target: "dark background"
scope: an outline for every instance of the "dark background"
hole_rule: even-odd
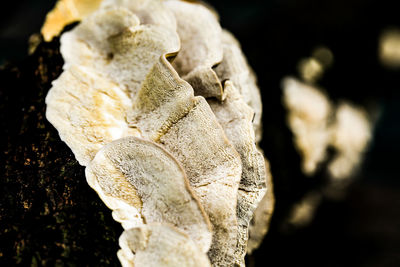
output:
[[[262,146],[270,162],[275,185],[276,207],[270,230],[262,246],[248,261],[249,265],[258,266],[388,266],[400,266],[400,186],[399,163],[400,143],[397,138],[400,134],[400,86],[399,71],[385,69],[378,61],[378,39],[381,32],[388,27],[400,25],[400,10],[395,1],[351,0],[276,0],[254,1],[208,1],[219,12],[222,26],[232,31],[239,40],[250,64],[257,74],[264,105],[264,139]],[[345,198],[340,201],[324,199],[312,224],[302,229],[288,231],[282,228],[282,222],[290,205],[298,200],[312,185],[299,172],[299,157],[293,147],[290,132],[285,125],[285,113],[281,103],[280,81],[286,74],[296,75],[296,64],[301,58],[310,56],[311,50],[319,45],[325,45],[331,49],[335,58],[334,64],[320,81],[334,100],[346,98],[368,109],[372,103],[380,107],[381,112],[374,134],[374,138],[364,164]],[[8,1],[9,7],[0,9],[0,63],[21,61],[27,54],[27,41],[30,35],[39,31],[46,13],[53,7],[55,1],[47,0],[26,1]]]

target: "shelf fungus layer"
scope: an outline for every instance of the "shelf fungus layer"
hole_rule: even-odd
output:
[[[198,248],[193,242],[188,235],[171,225],[165,224],[148,224],[140,227],[135,227],[124,231],[119,241],[121,249],[117,253],[123,267],[140,266],[155,267],[164,266],[173,267],[177,266],[196,267],[211,267],[209,260],[205,254],[200,252]]]
[[[208,219],[198,201],[192,192],[183,169],[174,157],[155,143],[134,137],[125,137],[112,142],[104,146],[96,155],[86,169],[86,175],[89,185],[97,191],[105,204],[114,210],[113,215],[116,220],[128,224],[123,228],[129,228],[146,223],[157,222],[166,222],[184,230],[204,253],[208,251],[211,241],[211,233]],[[140,217],[129,220],[133,214],[139,214]],[[128,211],[125,205],[129,205]]]
[[[223,55],[222,38],[221,34],[222,30],[215,13],[211,12],[206,6],[199,4],[195,4],[183,1],[170,0],[166,1],[166,5],[175,15],[177,22],[177,31],[181,41],[182,47],[177,57],[173,62],[173,66],[182,77],[192,85],[195,91],[196,95],[201,95],[205,97],[214,97],[223,100],[224,96],[222,85],[217,75],[213,69],[213,67],[222,61]]]
[[[228,140],[206,100],[200,96],[195,97],[191,86],[179,77],[165,58],[160,58],[160,61],[156,63],[143,83],[133,105],[134,109],[131,115],[131,124],[140,129],[144,137],[159,143],[173,155],[183,166],[193,189],[210,218],[214,231],[213,242],[209,253],[212,262],[218,262],[225,266],[234,261],[233,250],[237,241],[236,201],[231,202],[232,198],[237,198],[238,188],[242,170],[239,154]]]
[[[257,148],[255,144],[255,137],[252,122],[254,111],[248,106],[231,81],[229,80],[224,83],[224,90],[226,94],[226,100],[222,102],[211,100],[208,101],[219,122],[223,128],[228,138],[234,146],[241,156],[242,166],[242,174],[238,192],[237,203],[238,237],[235,253],[235,257],[238,265],[244,265],[243,260],[247,250],[248,230],[250,221],[258,204],[265,194],[266,190],[267,172],[263,155]]]
[[[216,13],[203,4],[173,0],[106,0],[97,2],[90,8],[75,1],[61,0],[49,15],[41,32],[50,40],[71,20],[55,19],[58,13],[66,11],[60,7],[76,8],[75,19],[81,20],[77,26],[61,36],[61,52],[65,62],[62,75],[55,81],[46,99],[47,106],[46,117],[57,129],[62,140],[66,142],[81,165],[86,166],[86,177],[89,184],[112,211],[113,218],[122,224],[125,230],[120,239],[119,258],[123,266],[201,266],[243,266],[249,237],[249,226],[258,205],[268,206],[268,214],[264,213],[265,227],[260,219],[256,222],[264,230],[256,232],[259,240],[265,234],[273,205],[270,177],[263,154],[257,144],[261,137],[261,101],[255,78],[242,53],[239,44],[230,33],[220,27]],[[87,9],[80,11],[81,6]]]

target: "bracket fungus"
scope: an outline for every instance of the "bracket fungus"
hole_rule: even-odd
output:
[[[328,164],[328,172],[332,179],[344,180],[352,176],[362,161],[363,156],[370,143],[374,124],[374,120],[367,114],[363,108],[355,105],[343,100],[336,105],[331,101],[326,93],[314,86],[309,85],[291,77],[286,77],[282,83],[283,89],[283,100],[284,104],[288,110],[288,124],[294,134],[294,142],[302,156],[302,167],[305,174],[310,175],[315,173],[318,165],[326,159],[327,151],[329,145],[336,150],[337,154]]]
[[[269,186],[263,198],[259,203],[255,211],[254,212],[253,217],[250,223],[249,228],[249,235],[247,247],[247,253],[252,254],[261,244],[265,236],[268,231],[273,211],[274,211],[275,199],[272,188],[273,183],[272,182],[272,177],[269,175],[267,178],[267,185]],[[269,169],[269,164],[267,161],[266,165]]]
[[[220,64],[215,67],[215,70],[221,81],[230,80],[237,89],[247,105],[250,106],[254,113],[253,126],[255,133],[255,138],[257,143],[261,140],[262,136],[262,121],[261,123],[262,109],[261,96],[258,88],[255,74],[247,62],[239,43],[231,33],[226,30],[222,30],[222,36],[223,58]]]
[[[292,77],[285,77],[282,83],[283,95],[283,103],[287,110],[287,123],[293,134],[293,142],[301,157],[302,172],[311,178],[324,172],[327,178],[325,183],[319,188],[308,191],[297,204],[293,206],[287,220],[288,225],[299,227],[306,226],[311,222],[318,207],[322,201],[323,197],[338,199],[343,197],[363,161],[364,154],[367,150],[371,140],[375,122],[372,113],[368,114],[363,107],[353,104],[346,100],[333,101],[324,90],[315,85],[301,81]]]
[[[121,236],[119,241],[121,249],[117,253],[123,267],[138,266],[158,267],[159,266],[170,266],[207,267],[211,266],[209,260],[205,254],[200,252],[198,248],[189,237],[185,233],[170,225],[164,224],[148,224],[140,227],[136,227],[125,230]]]
[[[222,61],[223,55],[221,28],[218,21],[218,17],[205,6],[200,4],[193,4],[183,1],[167,1],[166,5],[175,15],[177,22],[177,31],[181,40],[182,48],[173,63],[174,67],[181,76],[192,85],[197,95],[201,95],[205,97],[215,97],[221,100],[225,99],[222,85],[216,73],[212,68]]]
[[[124,228],[128,228],[146,223],[157,222],[168,222],[179,228],[183,229],[187,233],[203,252],[208,251],[211,241],[211,235],[209,221],[197,199],[193,194],[189,186],[184,170],[172,155],[154,143],[135,137],[125,137],[112,142],[104,146],[96,155],[86,169],[86,175],[89,185],[97,191],[105,204],[114,210],[113,217],[123,224]]]
[[[188,266],[243,266],[248,243],[250,222],[257,207],[262,199],[269,212],[264,213],[265,227],[258,227],[255,234],[259,240],[265,234],[267,222],[272,213],[273,201],[270,175],[262,152],[257,145],[261,138],[261,100],[254,75],[247,63],[238,43],[231,34],[221,28],[216,13],[202,4],[173,0],[164,1],[156,0],[105,0],[92,10],[77,18],[83,21],[73,29],[61,35],[61,52],[65,62],[61,76],[55,81],[46,98],[46,117],[54,125],[81,165],[86,166],[86,177],[89,184],[113,212],[113,218],[122,224],[125,230],[120,239],[121,251],[117,254],[123,266],[175,266],[179,263]],[[49,38],[57,33],[48,30],[50,14],[42,30]]]
[[[302,157],[302,169],[305,174],[310,175],[314,173],[317,169],[318,164],[326,158],[326,150],[328,146],[330,138],[330,132],[328,129],[328,124],[331,114],[332,104],[323,92],[307,84],[301,82],[294,78],[288,77],[282,81],[283,93],[283,100],[284,104],[289,111],[287,119],[288,123],[294,134],[294,142]]]

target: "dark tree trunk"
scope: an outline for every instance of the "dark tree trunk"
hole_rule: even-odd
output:
[[[12,266],[19,264],[25,266],[88,266],[109,266],[120,265],[116,255],[118,248],[118,238],[122,231],[121,226],[111,218],[111,212],[101,201],[97,195],[87,184],[84,173],[84,167],[80,166],[65,143],[61,141],[57,131],[45,118],[45,97],[51,86],[51,81],[58,77],[62,71],[63,60],[59,51],[59,40],[56,39],[50,43],[40,42],[34,53],[18,64],[3,66],[0,70],[0,119],[2,136],[1,140],[0,191],[0,266]]]

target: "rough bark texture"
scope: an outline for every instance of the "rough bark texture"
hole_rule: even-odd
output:
[[[63,61],[59,51],[59,41],[56,37],[51,43],[41,42],[33,54],[17,64],[13,65],[9,64],[0,68],[0,128],[2,133],[0,167],[0,266],[13,266],[19,264],[25,266],[88,266],[114,266],[119,264],[116,254],[118,248],[118,238],[122,231],[121,226],[111,218],[111,212],[101,201],[96,194],[87,184],[84,173],[84,168],[80,166],[65,143],[61,141],[56,130],[45,118],[45,97],[51,85],[51,81],[58,77],[62,70]]]

